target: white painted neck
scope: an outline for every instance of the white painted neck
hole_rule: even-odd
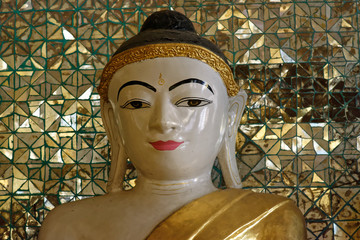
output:
[[[152,195],[169,196],[185,196],[189,194],[192,198],[201,196],[217,190],[212,183],[210,174],[205,174],[195,178],[183,180],[174,181],[164,180],[156,180],[147,178],[141,175],[139,175],[136,181],[136,186],[133,190],[138,194]]]

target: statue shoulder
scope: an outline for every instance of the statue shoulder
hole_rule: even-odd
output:
[[[301,240],[306,238],[305,221],[303,215],[292,199],[273,194],[249,192],[245,194],[242,192],[245,190],[228,190],[231,191],[238,192],[239,195],[244,195],[241,200],[234,207],[234,212],[238,209],[243,209],[244,214],[251,217],[247,219],[247,221],[245,225],[239,228],[237,232],[246,239],[251,238],[255,235],[257,235],[257,239],[278,239],[276,240],[288,239]],[[247,230],[243,227],[246,226]]]
[[[77,218],[75,212],[78,212],[79,209],[76,207],[80,204],[71,203],[67,203],[59,206],[49,212],[44,221],[40,230],[39,239],[42,240],[51,239],[55,240],[60,239],[73,239],[76,233],[73,228],[73,224]],[[64,236],[65,233],[68,236]]]
[[[255,219],[262,219],[261,223],[254,226],[252,232],[258,232],[258,239],[278,239],[276,240],[288,239],[301,240],[306,239],[306,234],[305,221],[303,215],[293,200],[283,197],[272,194],[254,193],[249,197],[249,201],[253,202],[252,206],[258,205],[264,212]]]
[[[287,239],[294,239],[296,240],[305,239],[305,230],[304,219],[301,213],[293,201],[287,198],[270,194],[256,193],[249,190],[233,189],[226,189],[228,190],[217,191],[198,199],[183,207],[163,222],[149,235],[148,239],[190,239],[194,232],[199,239]]]
[[[101,206],[104,201],[104,196],[99,196],[101,197],[96,197],[73,202],[66,203],[58,206],[49,212],[44,221],[40,230],[39,239],[44,240],[50,239],[55,240],[65,239],[70,240],[75,239],[79,239],[79,227],[79,222],[83,226],[85,225],[94,219],[94,215],[96,212],[96,206]],[[89,211],[90,208],[93,211]]]
[[[259,211],[266,210],[266,211],[271,209],[275,207],[276,208],[281,208],[292,209],[295,211],[299,211],[294,201],[288,198],[274,194],[264,193],[259,193],[248,190],[229,189],[225,191],[231,191],[238,192],[239,195],[244,195],[244,196],[241,200],[242,205],[252,206],[254,210],[255,209],[259,209]],[[242,193],[246,191],[246,194]]]

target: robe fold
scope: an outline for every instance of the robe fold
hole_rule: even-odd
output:
[[[306,239],[305,222],[302,214],[292,200],[282,197],[276,195],[256,193],[248,190],[232,189],[226,189],[213,192],[189,203],[171,215],[157,226],[147,238],[149,240],[160,240],[164,239],[168,240],[213,239],[220,240],[224,239],[269,240],[273,239],[282,240],[282,239],[301,240]]]

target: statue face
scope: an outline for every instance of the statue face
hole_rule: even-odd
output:
[[[140,173],[149,178],[161,180],[179,180],[193,178],[210,172],[214,161],[220,149],[227,126],[228,118],[228,107],[229,101],[225,87],[218,73],[206,64],[198,60],[182,57],[151,59],[127,65],[116,72],[111,81],[109,89],[109,99],[114,111],[116,127],[112,130],[117,131],[128,156]]]

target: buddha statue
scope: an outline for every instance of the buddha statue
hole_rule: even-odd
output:
[[[39,240],[122,239],[140,240],[145,239],[278,239],[305,239],[304,218],[294,203],[289,199],[275,195],[258,193],[242,189],[235,158],[235,142],[237,131],[246,101],[246,93],[239,89],[233,78],[232,72],[223,53],[211,42],[197,35],[190,20],[178,12],[166,10],[154,13],[145,21],[140,33],[122,44],[104,69],[98,90],[101,97],[101,108],[103,121],[111,146],[112,160],[107,194],[61,205],[52,210],[45,219],[39,235]],[[131,161],[137,170],[138,176],[135,187],[127,192],[122,189],[127,159]],[[216,189],[211,180],[211,171],[216,158],[218,158],[227,188],[223,190]]]

